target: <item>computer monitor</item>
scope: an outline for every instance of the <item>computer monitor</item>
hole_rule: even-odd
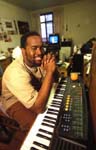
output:
[[[49,44],[55,45],[59,45],[60,43],[60,39],[59,34],[50,34],[49,37]]]
[[[55,56],[56,57],[56,61],[60,60],[59,59],[59,55],[60,45],[60,38],[59,34],[51,34],[49,35],[48,44],[48,52],[52,52]]]

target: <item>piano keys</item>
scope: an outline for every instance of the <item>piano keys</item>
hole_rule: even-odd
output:
[[[54,130],[58,116],[60,109],[62,101],[66,87],[67,80],[64,80],[64,81],[61,79],[58,85],[54,84],[53,85],[49,98],[47,105],[46,110],[43,114],[40,114],[38,115],[34,124],[30,130],[23,144],[20,149],[21,150],[36,150],[34,149],[41,150],[47,150],[50,144],[54,131]]]

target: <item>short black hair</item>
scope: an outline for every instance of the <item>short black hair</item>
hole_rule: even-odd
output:
[[[20,40],[21,44],[21,46],[19,47],[24,48],[26,47],[26,42],[28,37],[33,36],[40,36],[40,34],[39,33],[35,31],[30,31],[32,32],[28,32],[24,34],[21,38],[21,42]]]

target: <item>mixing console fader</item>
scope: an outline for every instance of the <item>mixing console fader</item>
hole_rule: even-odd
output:
[[[88,136],[88,114],[86,97],[83,83],[82,82],[81,78],[75,81],[72,81],[69,77],[67,80],[66,92],[65,90],[64,95],[62,102],[62,106],[61,107],[59,116],[55,130],[54,135],[52,142],[53,147],[51,149],[53,150],[63,150],[63,143],[65,146],[67,143],[67,147],[69,146],[73,146],[74,148],[73,149],[77,147],[78,150],[79,149],[86,149],[87,140]],[[57,147],[60,146],[60,143],[62,143],[62,148],[57,149],[59,148]],[[55,149],[54,149],[56,145],[57,148]],[[70,149],[71,148],[67,149],[70,150]],[[64,149],[65,150],[66,150],[66,148]],[[75,145],[76,147],[74,147]]]

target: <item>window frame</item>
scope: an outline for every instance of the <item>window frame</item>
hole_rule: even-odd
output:
[[[48,42],[48,34],[47,25],[48,23],[52,23],[52,27],[53,33],[50,34],[53,34],[54,32],[54,19],[53,12],[49,12],[45,13],[41,13],[40,16],[45,16],[45,21],[41,22],[40,20],[40,29],[43,30],[41,28],[41,24],[45,24],[45,25],[46,39],[43,41]],[[46,15],[50,15],[51,13],[52,17],[52,20],[47,21],[46,19]],[[42,36],[42,41],[44,39]],[[41,37],[42,35],[42,31],[41,32]]]

